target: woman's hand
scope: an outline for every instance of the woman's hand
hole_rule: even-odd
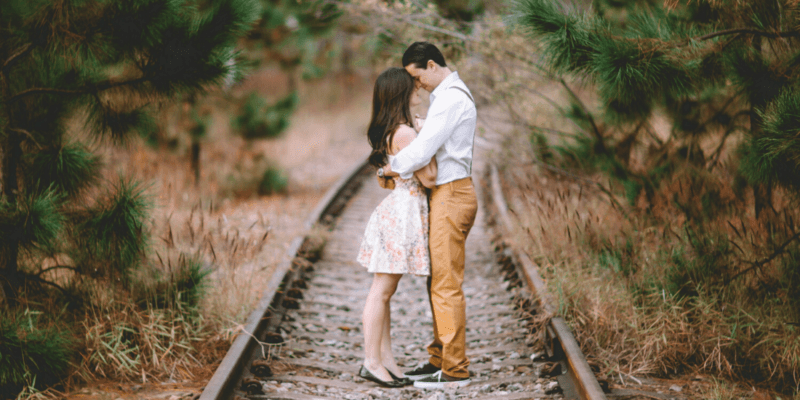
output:
[[[383,171],[383,176],[389,178],[399,176],[399,174],[395,173],[391,168],[390,164],[387,163],[386,165],[382,167]]]
[[[377,177],[379,185],[381,188],[393,190],[395,187],[395,182],[393,178],[387,177]]]

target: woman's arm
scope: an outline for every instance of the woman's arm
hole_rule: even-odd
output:
[[[419,114],[415,114],[415,119],[414,124],[415,134],[419,132],[424,124],[425,120],[424,118],[420,118]],[[395,136],[395,142],[401,142],[397,149],[392,149],[392,154],[396,154],[399,150],[407,146],[411,142],[404,139],[408,139],[404,138],[399,140]],[[393,178],[399,176],[396,172],[392,171],[390,163],[383,167],[384,172],[384,176]],[[436,177],[436,164],[431,168],[433,168],[433,176]],[[424,185],[425,183],[418,175],[418,180],[419,178]],[[422,168],[422,170],[430,167],[428,166]],[[417,136],[416,134],[411,140]],[[434,164],[435,164],[435,160],[433,160]]]

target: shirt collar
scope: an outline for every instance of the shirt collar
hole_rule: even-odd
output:
[[[458,72],[454,71],[444,78],[431,94],[432,97],[435,97],[448,88],[459,79]]]

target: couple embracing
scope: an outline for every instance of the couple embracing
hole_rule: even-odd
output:
[[[462,288],[465,262],[465,242],[477,214],[477,201],[471,177],[474,138],[477,116],[473,96],[456,72],[450,70],[437,46],[426,42],[415,42],[403,54],[403,68],[389,68],[378,77],[375,84],[371,119],[367,134],[373,150],[369,162],[378,168],[379,181],[383,187],[393,188],[392,193],[383,200],[370,217],[357,260],[375,276],[364,307],[363,328],[365,343],[365,359],[358,376],[388,387],[399,387],[412,384],[416,387],[434,389],[452,385],[463,386],[470,383],[466,353],[466,302]],[[433,342],[428,346],[429,360],[418,368],[404,373],[396,364],[391,348],[389,303],[403,274],[428,276],[427,286],[433,319]],[[430,106],[425,120],[412,117],[410,109],[421,102],[416,92],[420,88],[430,92]]]

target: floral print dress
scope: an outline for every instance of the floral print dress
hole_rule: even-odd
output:
[[[395,189],[378,206],[371,215],[366,227],[357,260],[362,265],[371,273],[410,274],[421,276],[430,276],[430,260],[428,240],[429,236],[429,212],[427,196],[424,186],[414,177],[407,180],[395,176]],[[390,160],[394,157],[389,155]]]

